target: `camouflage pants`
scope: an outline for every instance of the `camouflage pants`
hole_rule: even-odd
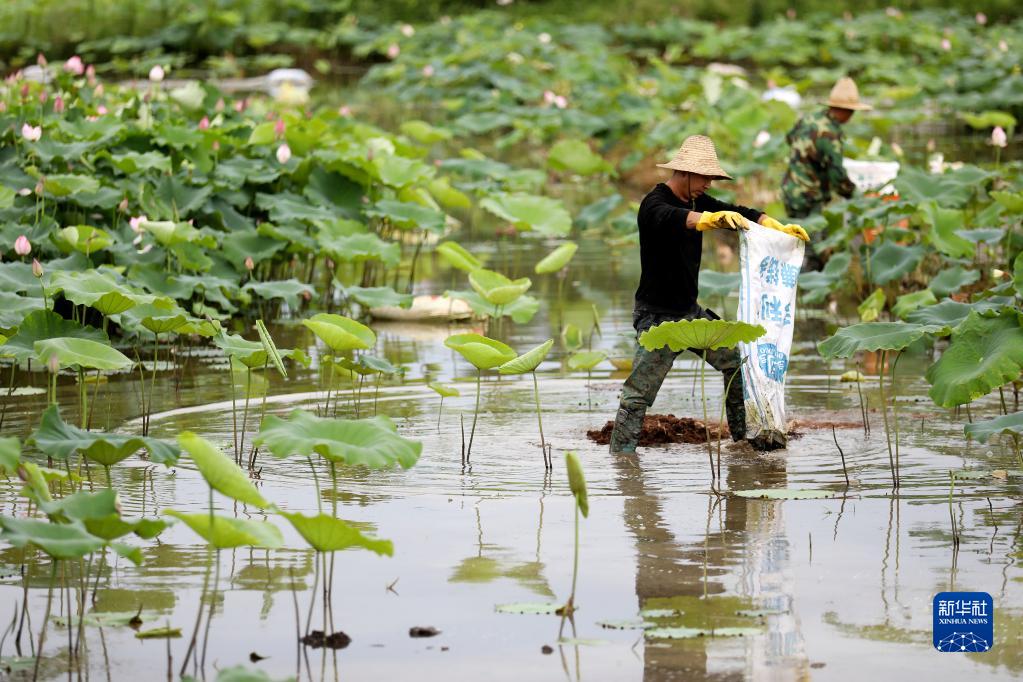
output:
[[[632,372],[624,384],[610,444],[611,453],[634,453],[639,440],[643,421],[648,408],[652,405],[663,382],[680,352],[673,352],[667,347],[649,352],[637,343]],[[742,440],[746,433],[742,375],[738,372],[741,362],[738,350],[733,349],[706,350],[706,361],[715,369],[721,371],[726,388],[731,383],[726,399],[727,420],[733,440]],[[720,319],[711,311],[697,307],[692,313],[681,317],[655,313],[638,309],[633,314],[633,325],[638,334],[653,326],[669,320],[702,318],[709,319]],[[697,349],[687,349],[703,358],[704,351]]]

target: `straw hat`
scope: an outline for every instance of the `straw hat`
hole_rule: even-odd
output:
[[[874,107],[860,101],[859,96],[858,89],[854,81],[848,77],[842,77],[837,82],[831,91],[827,104],[828,106],[851,110],[870,110]]]
[[[722,168],[718,160],[715,145],[709,137],[701,135],[694,135],[686,138],[673,159],[667,163],[657,164],[658,167],[699,174],[717,179],[733,179]]]

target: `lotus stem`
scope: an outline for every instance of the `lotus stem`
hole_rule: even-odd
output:
[[[960,542],[957,526],[954,515],[953,506],[953,499],[955,475],[953,471],[949,471],[950,482],[949,495],[948,499],[950,519],[953,538],[953,545],[954,549],[958,549]]]
[[[700,378],[701,398],[703,410],[705,433],[705,439],[707,446],[708,456],[712,478],[712,490],[715,490],[716,480],[713,457],[713,451],[709,434],[708,415],[707,410],[705,388],[705,378],[706,358],[707,350],[703,349],[702,356],[703,362],[701,365]]]
[[[247,418],[250,401],[251,387],[251,368],[246,365],[246,384],[245,399],[243,411],[243,418],[239,437],[238,452],[239,463],[240,465],[241,454],[244,450],[244,444],[247,426]]]
[[[723,397],[718,429],[717,450],[717,471],[716,475],[719,481],[721,477],[720,468],[720,460],[723,426],[725,422],[726,404],[731,385],[737,375],[740,375],[743,366],[748,358],[742,358],[739,366],[729,379],[726,385],[725,392]]]
[[[897,488],[901,485],[899,476],[900,470],[900,444],[899,421],[897,405],[897,386],[895,382],[895,377],[897,364],[901,356],[901,351],[897,353],[891,369],[890,381],[892,388],[892,401],[893,417],[895,433],[895,484]]]
[[[87,390],[85,385],[84,376],[84,370],[79,364],[77,371],[79,388],[80,414],[81,427],[83,430],[88,428],[87,408],[88,404]]]
[[[314,480],[318,513],[323,513],[321,497],[318,476],[314,463],[311,457],[307,457],[307,460],[310,466]]]
[[[538,388],[538,382],[535,371],[535,368],[531,373],[533,378],[534,388],[534,395],[537,413],[539,431],[541,439],[541,448],[544,458],[545,470],[551,469],[546,452],[546,444],[543,431],[540,402],[540,398]]]
[[[860,367],[859,363],[857,363],[857,379],[856,383],[864,430],[864,436],[869,435],[869,425],[867,409],[864,399],[862,389],[862,385]]]
[[[154,332],[154,349],[153,368],[151,374],[149,397],[148,415],[146,421],[146,432],[148,435],[149,422],[151,418],[153,406],[153,399],[155,395],[155,381],[158,361],[159,339],[159,334]]]
[[[850,482],[846,466],[846,463],[843,451],[837,440],[837,435],[834,424],[832,424],[833,439],[840,454],[841,459],[842,463],[843,471],[847,487],[849,488]]]
[[[481,369],[477,368],[476,402],[475,403],[474,416],[469,438],[468,447],[465,456],[465,463],[469,463],[471,455],[471,448],[473,443],[475,430],[477,423],[479,411],[481,386]]]
[[[881,364],[879,378],[879,385],[881,397],[883,419],[884,419],[886,441],[889,457],[893,484],[893,488],[898,488],[898,483],[890,434],[890,429],[888,419],[888,406],[885,394],[884,383],[885,368],[887,356],[887,351],[882,351],[881,358]]]
[[[241,458],[238,441],[238,432],[236,402],[236,395],[234,377],[233,357],[229,357],[230,366],[229,371],[231,390],[232,414],[232,432],[235,455],[236,462],[240,465]]]
[[[48,588],[47,599],[42,628],[39,639],[39,643],[36,652],[36,657],[33,672],[33,681],[38,679],[40,663],[43,656],[43,650],[48,623],[50,619],[51,608],[52,604],[53,588],[56,576],[56,561],[52,561],[50,578]]]
[[[439,406],[437,422],[437,429],[439,433],[440,428],[444,397],[443,394],[440,398],[440,402]]]
[[[326,401],[324,411],[324,418],[329,414],[330,399],[330,395],[333,382],[334,364],[334,359],[332,355],[329,366],[329,369],[326,394]]]

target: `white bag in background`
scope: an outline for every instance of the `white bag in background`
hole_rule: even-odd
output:
[[[743,322],[764,327],[767,333],[754,342],[739,344],[741,358],[745,360],[742,367],[747,429],[747,438],[752,439],[765,430],[786,434],[784,388],[791,347],[796,305],[796,286],[804,254],[804,243],[795,237],[749,222],[750,230],[739,232],[740,281],[738,319]]]

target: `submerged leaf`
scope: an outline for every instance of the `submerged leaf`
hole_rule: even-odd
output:
[[[517,603],[501,604],[495,606],[496,613],[513,614],[540,615],[554,615],[558,610],[562,608],[562,604],[548,603],[542,603],[518,602]]]
[[[977,439],[981,443],[985,443],[995,434],[1016,435],[1023,435],[1023,411],[997,416],[993,419],[971,423],[964,425],[965,436]]]
[[[758,489],[733,491],[733,494],[738,497],[754,499],[786,500],[803,499],[820,499],[833,498],[838,496],[837,492],[828,490],[773,488],[771,489]]]

